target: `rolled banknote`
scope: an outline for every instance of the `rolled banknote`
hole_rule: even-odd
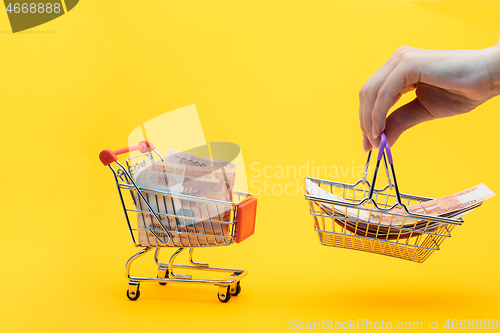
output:
[[[426,215],[439,217],[444,216],[454,216],[468,212],[482,203],[483,201],[495,196],[495,193],[482,183],[469,189],[454,194],[439,198],[408,206],[407,208],[410,213]],[[408,214],[402,209],[394,209],[387,213],[381,212],[373,212],[366,210],[338,205],[333,204],[333,212],[330,204],[320,203],[321,208],[329,214],[334,215],[334,211],[351,219],[384,224],[390,226],[402,226],[415,225],[419,219],[403,216]],[[342,203],[354,203],[324,190],[308,179],[306,181],[306,190],[308,194]],[[404,215],[402,216],[396,216],[392,214]]]
[[[212,163],[208,158],[203,158],[169,148],[168,150],[167,148],[166,162],[170,163],[190,165],[198,167],[208,167],[212,165]]]
[[[230,201],[233,184],[227,184],[227,178],[234,179],[234,170],[213,169],[210,161],[203,160],[204,168],[187,162],[191,158],[189,154],[181,153],[185,159],[182,164],[180,158],[177,163],[161,162],[155,161],[138,172],[135,180],[139,188],[156,190],[160,192],[143,191],[148,202],[155,212],[159,214],[163,224],[167,230],[171,231],[173,246],[195,246],[220,244],[226,242],[228,238],[214,237],[212,236],[230,236],[231,223],[223,223],[231,221],[232,206],[209,202],[199,202],[195,197],[218,200],[225,202]],[[139,243],[160,246],[152,233],[146,230],[152,229],[159,238],[164,240],[166,235],[156,219],[149,213],[149,209],[142,199],[136,196],[136,206],[142,211],[138,213],[138,228],[144,230],[139,233]],[[180,198],[174,194],[190,195],[193,199]]]
[[[232,190],[234,186],[236,178],[236,165],[232,163],[209,157],[204,158],[212,163],[212,168],[215,170],[221,169],[222,175],[223,173],[225,183],[228,189],[229,196],[229,200],[232,202],[233,201]]]

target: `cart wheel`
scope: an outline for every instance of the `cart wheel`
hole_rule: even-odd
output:
[[[236,285],[235,291],[233,292],[231,292],[232,297],[233,296],[236,296],[240,294],[241,290],[240,281],[238,281]]]
[[[224,292],[221,292],[219,288],[218,297],[218,298],[221,302],[225,303],[229,301],[231,298],[230,286],[227,286],[227,287]]]
[[[169,276],[168,269],[167,269],[164,277],[163,275],[161,278],[164,278]],[[165,285],[168,283],[166,282],[159,282],[160,285]],[[157,274],[157,278],[160,278],[160,276],[161,275]]]
[[[138,299],[140,296],[140,292],[138,289],[137,292],[134,294],[136,295],[131,296],[129,292],[129,290],[127,290],[127,296],[130,300],[134,301]]]

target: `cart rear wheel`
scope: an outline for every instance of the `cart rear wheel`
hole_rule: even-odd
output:
[[[227,302],[231,299],[231,295],[230,286],[227,286],[225,292],[218,291],[218,298],[221,302],[225,303]]]
[[[137,292],[136,291],[135,295],[130,295],[129,290],[127,290],[127,296],[130,300],[134,301],[138,299],[140,296],[140,292],[138,289]]]
[[[234,292],[231,292],[232,297],[233,296],[236,296],[240,294],[241,290],[240,281],[238,281],[236,285],[236,288]]]

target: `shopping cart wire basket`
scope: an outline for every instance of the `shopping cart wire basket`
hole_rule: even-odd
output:
[[[322,245],[356,250],[384,255],[422,263],[435,251],[440,249],[440,246],[446,238],[451,237],[451,232],[455,226],[463,224],[461,217],[464,213],[439,217],[430,215],[411,213],[407,207],[430,200],[431,198],[400,193],[396,179],[391,151],[384,134],[382,134],[372,184],[367,181],[368,168],[372,151],[369,152],[362,179],[353,184],[330,181],[310,177],[306,177],[306,183],[311,182],[319,187],[317,195],[306,193],[304,198],[309,201],[310,211],[314,221],[314,227],[317,232]],[[375,184],[380,164],[383,158],[388,182],[384,188],[376,189]],[[327,197],[330,193],[337,197]],[[389,170],[387,160],[390,166]]]
[[[232,191],[232,201],[217,200],[143,187],[139,187],[134,179],[134,172],[155,161],[165,161],[161,155],[149,141],[141,141],[138,145],[114,151],[102,150],[99,156],[102,163],[110,168],[113,174],[132,241],[136,247],[144,247],[127,261],[125,272],[129,285],[126,296],[131,300],[137,300],[140,295],[140,282],[157,282],[164,285],[168,282],[212,284],[218,287],[218,299],[225,303],[241,292],[240,280],[248,274],[246,270],[229,268],[213,267],[206,263],[197,262],[192,259],[195,247],[204,247],[225,246],[240,242],[253,234],[255,222],[257,200],[249,193]],[[158,268],[156,277],[142,277],[130,275],[131,266],[134,261],[155,248],[154,260]],[[190,275],[174,273],[174,268],[202,271],[230,273],[226,279],[195,279]],[[168,262],[161,262],[159,258],[160,250],[166,247],[178,247]],[[185,248],[189,248],[189,264],[175,264],[174,261]],[[139,155],[126,158],[126,167],[118,161],[118,155],[139,150]]]

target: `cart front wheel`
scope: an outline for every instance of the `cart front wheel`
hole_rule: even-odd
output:
[[[131,295],[128,289],[127,292],[127,296],[130,300],[134,301],[138,299],[140,296],[140,292],[138,289],[135,293],[135,295]]]
[[[219,300],[224,303],[228,302],[231,298],[231,295],[230,286],[227,286],[227,288],[219,288],[218,297]]]
[[[168,278],[169,276],[168,269],[163,273],[165,274],[162,274],[163,272],[160,273],[160,269],[159,272],[157,275],[157,278]],[[165,285],[168,283],[166,282],[159,282],[160,285]]]
[[[236,296],[240,294],[241,290],[240,281],[238,281],[236,285],[236,287],[234,291],[231,291],[231,295],[234,296]]]

